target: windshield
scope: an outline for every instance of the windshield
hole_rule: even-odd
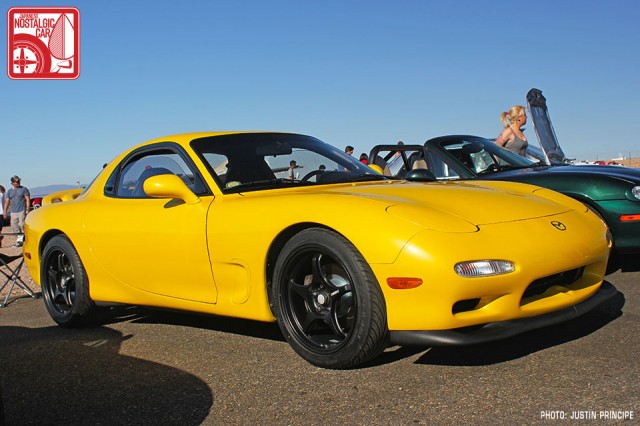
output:
[[[340,150],[313,137],[293,134],[265,133],[243,133],[206,137],[192,141],[191,146],[203,161],[223,192],[227,193],[280,188],[303,185],[314,185],[384,179],[382,175]]]
[[[439,142],[440,147],[456,159],[458,163],[462,165],[468,170],[476,174],[480,174],[503,170],[532,167],[539,164],[506,150],[498,146],[490,140],[478,137],[459,137],[457,138],[446,139]]]

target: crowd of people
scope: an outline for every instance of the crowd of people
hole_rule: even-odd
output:
[[[369,162],[368,154],[364,153],[360,153],[359,161],[368,166]],[[354,151],[354,147],[350,145],[347,145],[344,150],[347,155],[352,156]]]

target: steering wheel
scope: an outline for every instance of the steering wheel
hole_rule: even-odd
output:
[[[301,182],[305,182],[308,181],[311,177],[324,173],[326,171],[317,169],[318,170],[313,170],[302,177]]]

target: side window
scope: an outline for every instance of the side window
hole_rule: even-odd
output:
[[[143,187],[144,183],[148,177],[165,174],[173,174],[181,178],[192,191],[197,194],[205,192],[205,187],[198,175],[194,174],[180,155],[168,149],[161,150],[145,152],[129,160],[121,170],[115,186],[116,190],[116,196],[128,198],[143,198],[147,197]]]

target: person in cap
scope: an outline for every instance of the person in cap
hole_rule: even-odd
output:
[[[9,213],[12,232],[18,234],[24,234],[24,221],[30,205],[30,195],[29,190],[25,187],[21,186],[21,179],[15,174],[11,179],[12,188],[7,191],[5,195],[3,216],[5,219]],[[24,235],[19,235],[16,242],[15,247],[19,247],[22,246],[24,239]]]
[[[4,216],[4,198],[6,190],[5,190],[4,186],[0,185],[0,234],[1,234],[4,223],[6,219]],[[2,241],[4,237],[0,235],[0,248],[2,245]]]

